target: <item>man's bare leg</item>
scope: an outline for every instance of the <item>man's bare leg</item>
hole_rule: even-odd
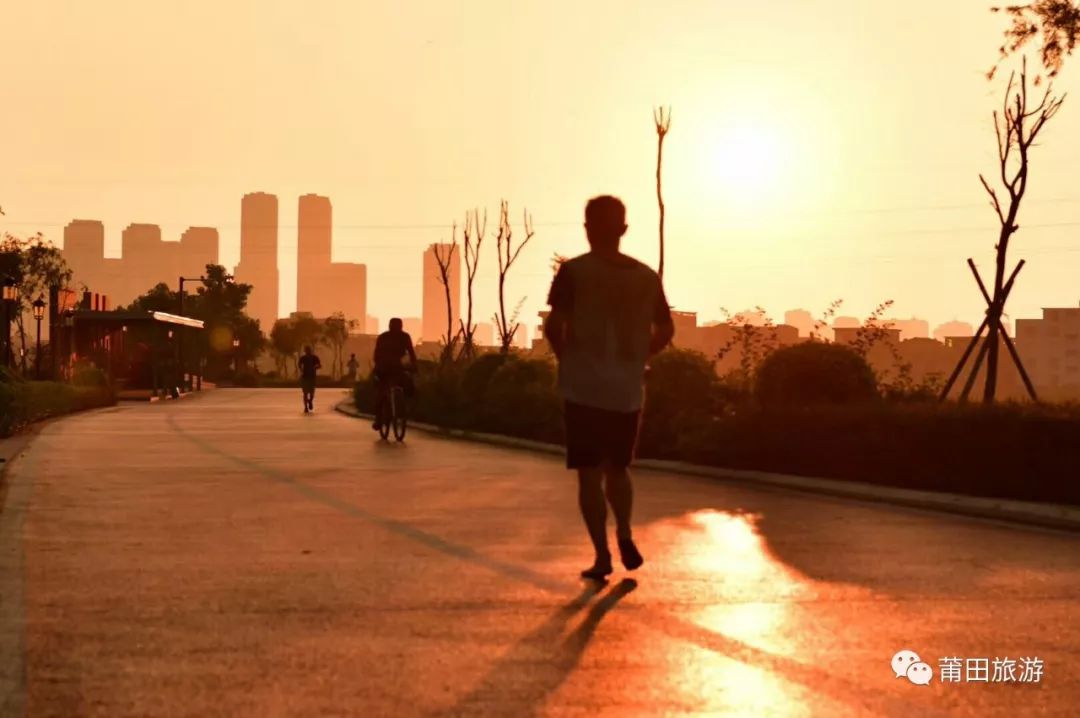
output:
[[[582,577],[602,580],[612,572],[611,558],[607,540],[606,527],[607,512],[603,486],[604,472],[598,468],[584,468],[578,470],[579,482],[579,507],[595,551],[596,556],[594,565],[582,572]]]
[[[644,560],[633,541],[632,536],[631,518],[633,501],[633,489],[628,468],[607,466],[604,470],[606,495],[615,516],[617,537],[621,560],[628,570],[633,570],[641,566]]]

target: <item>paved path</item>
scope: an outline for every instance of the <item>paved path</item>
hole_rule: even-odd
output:
[[[556,458],[411,434],[404,445],[377,444],[369,427],[330,410],[341,392],[320,389],[318,413],[301,415],[299,391],[219,390],[188,402],[118,407],[49,424],[9,473],[0,547],[0,714],[37,716],[532,715],[698,715],[777,716],[1075,715],[1080,701],[1080,538],[1063,534],[648,472],[636,476],[638,537],[648,562],[632,580],[618,574],[603,590],[589,590],[573,577],[590,559],[576,512],[574,483]],[[1040,657],[1046,665],[1040,684],[912,683],[892,676],[888,660],[902,647],[916,650],[938,672],[940,657]]]

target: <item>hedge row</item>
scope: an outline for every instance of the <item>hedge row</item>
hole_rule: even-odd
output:
[[[690,352],[669,350],[654,359],[647,383],[647,396],[639,443],[640,457],[674,459],[723,467],[760,470],[964,494],[1080,505],[1080,484],[1075,467],[1080,466],[1080,409],[1074,406],[999,405],[988,408],[978,404],[897,403],[878,400],[817,407],[765,407],[729,392],[716,378],[708,359]],[[563,441],[561,402],[555,388],[556,367],[544,360],[487,354],[468,364],[440,368],[426,364],[420,372],[410,413],[417,421],[557,443]],[[374,404],[374,387],[365,380],[354,389],[357,406],[370,412]]]
[[[113,405],[116,400],[114,392],[109,387],[93,386],[76,386],[55,382],[0,381],[0,437],[7,436],[32,423],[47,418],[83,410]]]

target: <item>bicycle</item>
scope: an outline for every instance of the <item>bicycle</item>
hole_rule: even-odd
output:
[[[402,442],[405,436],[407,427],[407,401],[404,388],[400,382],[396,381],[387,389],[380,389],[380,393],[386,391],[385,401],[379,402],[384,407],[384,412],[389,411],[389,416],[377,416],[379,423],[379,432],[382,439],[387,440],[392,429],[396,441]]]

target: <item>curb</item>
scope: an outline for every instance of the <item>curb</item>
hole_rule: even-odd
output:
[[[916,490],[854,482],[750,470],[718,468],[670,460],[644,459],[633,462],[636,468],[723,480],[823,495],[881,503],[1003,521],[1030,526],[1080,532],[1080,507]],[[452,438],[561,456],[565,450],[559,445],[505,436],[410,422],[408,427]],[[359,412],[350,398],[334,406],[336,411],[355,418],[372,419],[372,415]]]

